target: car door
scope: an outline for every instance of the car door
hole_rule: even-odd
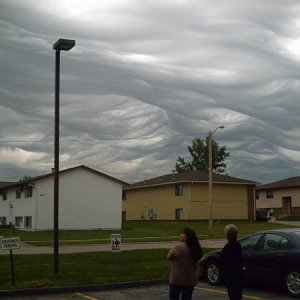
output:
[[[252,277],[254,276],[255,269],[254,268],[252,260],[253,254],[257,246],[257,245],[263,236],[262,232],[257,234],[254,234],[241,239],[239,241],[241,245],[242,255],[243,264],[243,268],[245,280],[245,282],[250,282]]]
[[[283,267],[283,266],[287,261],[288,251],[287,253],[286,249],[289,245],[289,241],[284,235],[277,233],[266,233],[260,239],[248,258],[248,269],[251,270],[251,278],[248,278],[252,281],[265,284],[271,283],[273,284],[279,281],[281,275],[280,271]]]

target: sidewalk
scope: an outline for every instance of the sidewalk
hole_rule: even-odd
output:
[[[96,252],[105,251],[111,251],[111,244],[91,244],[87,245],[63,245],[59,246],[59,253],[63,254],[70,253]],[[169,241],[167,242],[151,242],[129,243],[122,243],[122,250],[126,251],[126,250],[149,249],[167,248],[168,249],[170,248],[179,241]],[[13,254],[49,254],[53,253],[53,246],[35,246],[28,244],[24,242],[21,242],[20,249],[13,250]],[[205,248],[221,248],[225,245],[225,240],[200,240],[201,246]],[[9,251],[0,251],[0,255],[9,255]]]
[[[300,227],[300,221],[279,221],[281,220],[277,221],[278,220],[274,221],[270,221],[273,223],[278,224],[290,225]]]

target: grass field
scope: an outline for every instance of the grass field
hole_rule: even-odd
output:
[[[0,276],[1,290],[16,288],[31,288],[61,286],[72,286],[90,284],[96,284],[146,279],[167,278],[169,266],[166,260],[167,249],[158,249],[153,250],[143,250],[129,251],[118,253],[105,252],[93,253],[60,254],[60,275],[53,275],[53,255],[14,255],[15,277],[15,285],[13,286],[11,280],[11,269],[9,256],[0,256],[0,261],[1,269]],[[114,254],[116,255],[117,263],[115,268]]]
[[[74,230],[60,231],[59,234],[60,244],[85,244],[106,243],[110,242],[110,235],[113,233],[121,233],[123,242],[149,241],[172,240],[176,240],[184,227],[190,227],[195,230],[199,237],[199,239],[218,238],[224,238],[223,230],[225,225],[232,222],[238,226],[239,230],[239,236],[241,237],[250,233],[266,229],[290,227],[286,225],[280,225],[267,222],[230,221],[214,222],[213,227],[214,234],[209,237],[208,234],[208,226],[207,222],[165,221],[129,221],[124,222],[121,230]],[[41,231],[37,232],[5,229],[0,229],[0,236],[8,237],[11,236],[20,236],[21,240],[38,245],[51,245],[53,240],[53,231]]]
[[[60,275],[54,275],[53,266],[53,255],[44,254],[34,255],[13,255],[15,272],[15,286],[11,281],[11,267],[9,255],[0,255],[0,290],[11,289],[62,286],[73,286],[89,284],[95,284],[167,278],[170,270],[170,265],[166,258],[168,249],[152,249],[150,250],[140,250],[124,251],[120,253],[103,252],[91,253],[60,254]],[[121,233],[123,241],[150,240],[154,237],[158,240],[177,239],[183,228],[187,226],[193,228],[199,235],[200,240],[207,239],[207,223],[201,222],[125,222],[121,231],[100,230],[90,231],[60,231],[60,243],[79,243],[110,242],[110,233]],[[20,236],[22,241],[33,241],[50,244],[53,237],[52,231],[37,232],[4,230],[0,230],[0,236]],[[264,222],[239,222],[233,222],[240,228],[239,237],[255,232],[267,229],[287,227],[292,226],[280,225]],[[215,238],[223,238],[223,227],[230,222],[218,222],[213,225]],[[205,253],[213,249],[204,249]]]

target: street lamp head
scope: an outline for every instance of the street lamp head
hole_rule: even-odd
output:
[[[212,135],[219,129],[223,129],[226,127],[222,125],[223,126],[219,126],[214,129],[215,130],[208,132]]]
[[[57,40],[53,46],[53,49],[59,51],[63,50],[64,51],[68,51],[74,47],[75,45],[75,40],[65,39],[61,39]]]

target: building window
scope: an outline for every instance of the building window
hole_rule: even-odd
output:
[[[21,190],[22,189],[18,188],[16,190],[16,199],[22,198],[21,197]]]
[[[122,200],[126,200],[127,196],[127,192],[126,191],[122,191]]]
[[[6,225],[6,217],[0,217],[0,224],[2,225]]]
[[[183,194],[183,185],[181,184],[175,184],[175,196],[182,196]]]
[[[153,208],[148,208],[148,217],[149,219],[153,219],[154,217],[154,212]]]
[[[273,197],[273,191],[271,190],[267,190],[266,193],[266,198],[268,199],[272,199]]]
[[[259,191],[256,190],[255,193],[256,200],[260,199],[259,198]]]
[[[25,198],[31,198],[32,197],[32,193],[33,189],[31,186],[27,186],[25,189]]]
[[[175,210],[175,219],[178,220],[183,220],[183,209],[182,208],[178,208],[176,209]]]
[[[15,219],[15,226],[16,228],[20,228],[23,221],[23,217],[21,216],[16,216]]]
[[[32,228],[32,217],[30,216],[25,216],[25,222],[24,226],[25,224],[25,228]]]
[[[2,200],[7,200],[7,191],[3,190],[1,192],[2,196]]]

